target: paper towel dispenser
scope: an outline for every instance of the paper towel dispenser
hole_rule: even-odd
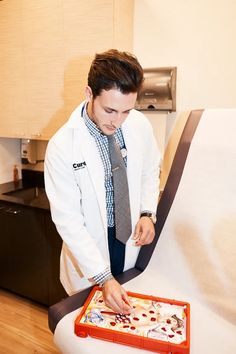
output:
[[[144,80],[143,85],[138,95],[135,107],[137,110],[141,110],[170,111],[176,111],[176,83],[177,67],[160,67],[158,68],[148,68],[144,69]]]
[[[25,139],[21,139],[21,160],[22,164],[35,164],[37,163],[36,158],[36,140]]]

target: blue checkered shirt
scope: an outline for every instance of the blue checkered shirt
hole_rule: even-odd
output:
[[[103,134],[96,125],[89,117],[87,113],[86,105],[83,110],[83,118],[86,125],[90,133],[95,140],[102,162],[104,169],[104,174],[105,178],[104,183],[105,183],[106,199],[107,219],[108,227],[114,227],[114,207],[113,209],[114,201],[114,194],[112,176],[111,166],[109,154],[108,140],[106,135]],[[120,147],[121,151],[122,151],[123,155],[126,155],[126,150],[123,136],[121,128],[118,128],[114,134],[116,141]],[[127,156],[123,156],[125,164],[127,166]]]
[[[89,117],[87,113],[86,104],[85,104],[82,111],[82,115],[85,123],[90,133],[95,140],[102,162],[104,169],[104,174],[105,178],[104,180],[106,196],[106,201],[107,219],[108,227],[114,227],[114,191],[113,186],[111,166],[109,154],[108,140],[106,135],[103,134],[96,125]],[[113,278],[111,271],[109,266],[104,271],[98,274],[93,277],[93,281],[101,286],[108,280]],[[123,136],[121,128],[118,128],[114,134],[116,141],[119,145],[122,152],[124,152],[123,157],[126,167],[127,165],[127,161],[126,150]]]

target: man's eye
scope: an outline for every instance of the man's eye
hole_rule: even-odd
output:
[[[108,113],[113,113],[113,111],[111,110],[107,110],[106,108],[105,112]]]

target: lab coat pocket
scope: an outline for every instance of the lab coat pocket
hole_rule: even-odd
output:
[[[79,162],[73,163],[74,174],[77,185],[79,188],[81,192],[81,194],[84,194],[85,189],[86,190],[86,194],[89,193],[94,193],[90,181],[90,177],[89,175],[87,166],[85,161],[83,161]]]

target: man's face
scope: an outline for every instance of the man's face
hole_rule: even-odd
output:
[[[137,93],[133,93],[123,94],[119,90],[115,89],[107,90],[102,90],[101,94],[94,99],[93,100],[91,88],[87,86],[86,91],[86,97],[89,102],[88,107],[88,114],[91,119],[105,135],[112,135],[116,129],[120,127],[127,117],[131,109],[135,108],[134,107],[137,96]]]

